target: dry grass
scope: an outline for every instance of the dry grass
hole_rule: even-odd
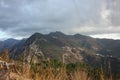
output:
[[[31,77],[32,78],[38,80],[66,80],[67,78],[66,70],[62,68],[57,70],[52,69],[54,68],[50,68],[42,69],[44,68],[40,68],[39,67],[38,72],[35,73],[34,71],[30,71],[32,72]]]
[[[18,66],[18,63],[15,67],[11,67],[15,69],[11,69],[10,76],[11,79],[9,80],[97,80],[99,79],[95,79],[94,77],[95,76],[90,74],[93,72],[89,73],[85,70],[83,69],[79,69],[72,71],[68,71],[66,67],[66,66],[61,67],[57,68],[54,68],[49,66],[45,68],[42,66],[36,66],[35,69],[31,68],[32,67],[28,64],[26,64],[25,63],[24,68],[20,66]],[[101,71],[98,73],[100,73],[99,77],[100,76],[99,80],[107,80],[105,78],[105,76],[102,68],[101,66]],[[20,70],[23,69],[25,70]]]
[[[93,80],[89,77],[91,76],[87,76],[89,75],[84,71],[78,70],[73,73],[71,73],[70,78],[72,80]]]
[[[72,72],[69,73],[66,69],[66,67],[63,67],[56,69],[49,67],[45,68],[45,69],[42,67],[37,67],[35,72],[34,70],[28,68],[28,64],[26,64],[25,69],[23,73],[22,72],[18,72],[23,74],[20,75],[13,72],[12,71],[12,75],[10,75],[11,77],[15,79],[19,80],[23,79],[21,80],[93,80],[89,77],[91,76],[88,76],[87,72],[83,71],[84,70],[79,70]]]
[[[27,78],[33,80],[93,80],[89,75],[88,77],[88,73],[82,70],[79,70],[72,72],[69,73],[66,69],[65,67],[59,68],[57,70],[53,68],[49,67],[45,69],[44,69],[41,67],[37,68],[37,71],[36,72],[33,70],[28,71],[30,72],[23,72],[26,74],[20,75],[25,77],[23,78]],[[28,76],[29,73],[29,78]],[[26,79],[21,79],[24,80]]]

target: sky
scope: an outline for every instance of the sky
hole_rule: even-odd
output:
[[[60,31],[66,34],[75,34],[77,33],[85,35],[90,36],[97,38],[105,38],[120,39],[120,4],[119,6],[120,0],[0,0],[0,39],[14,38],[19,39],[23,38],[28,37],[34,33],[37,32],[43,33],[44,34],[57,31]]]

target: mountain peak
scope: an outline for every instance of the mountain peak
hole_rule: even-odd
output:
[[[91,37],[79,34],[74,34],[76,35],[72,35],[75,37],[84,39],[85,38],[89,38]]]
[[[37,32],[33,34],[29,39],[33,38],[34,39],[39,38],[45,36],[42,34]]]
[[[58,36],[64,36],[65,34],[59,31],[55,31],[57,32],[53,32],[49,33],[49,35]]]
[[[39,36],[44,34],[42,34],[37,32],[32,35],[33,36]]]

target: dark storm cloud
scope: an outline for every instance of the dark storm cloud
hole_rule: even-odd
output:
[[[35,32],[48,33],[52,31],[61,31],[69,34],[78,33],[89,35],[113,33],[118,33],[120,29],[117,26],[117,29],[115,29],[113,25],[115,25],[119,26],[120,25],[119,11],[119,0],[114,0],[114,4],[112,0],[21,0],[0,0],[0,31],[10,34],[15,37],[21,37],[28,36]]]

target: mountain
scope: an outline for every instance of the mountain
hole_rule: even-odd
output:
[[[101,56],[116,57],[120,57],[120,40],[103,39],[98,39],[87,36],[82,35],[78,34],[72,35],[67,35],[63,33],[56,31],[58,32],[52,32],[48,34],[34,33],[32,36],[25,40],[21,41],[20,41],[11,49],[10,53],[14,58],[21,55],[25,54],[26,56],[30,56],[35,55],[35,50],[36,52],[36,53],[45,57],[45,58],[58,59],[62,60],[62,57],[64,54],[68,56],[67,58],[71,56],[75,58],[72,58],[76,61],[83,61],[82,59],[86,59],[84,57],[84,56],[89,55],[89,56],[93,55],[94,56],[98,55]],[[80,59],[75,56],[78,56],[79,54]],[[69,58],[68,61],[69,63]],[[14,57],[13,55],[14,53]],[[76,60],[74,59],[76,58]],[[72,62],[71,60],[70,62]]]
[[[10,50],[13,46],[19,42],[21,40],[17,40],[15,39],[10,38],[4,41],[0,41],[0,54],[3,50],[7,49]]]
[[[29,54],[30,49],[29,51],[28,49],[32,48],[36,49],[44,54],[45,57],[49,57],[54,59],[55,58],[60,59],[63,54],[67,51],[68,48],[70,52],[71,50],[71,52],[77,50],[75,51],[80,51],[82,54],[82,52],[90,55],[101,55],[105,56],[120,57],[120,40],[104,39],[98,39],[87,36],[82,35],[78,34],[72,35],[67,35],[63,33],[56,31],[58,32],[52,32],[48,34],[35,33],[30,37],[27,39],[20,40],[10,39],[3,41],[0,42],[0,51],[4,50],[5,49],[9,49],[11,55],[15,54],[16,55],[12,57],[14,57],[18,55],[20,55],[24,53],[27,54]],[[27,51],[27,53],[24,52]]]
[[[20,40],[10,39],[3,41],[0,42],[0,49],[1,51],[7,48],[9,50],[9,54],[10,58],[22,60],[23,60],[30,63],[31,59],[36,62],[40,62],[41,59],[48,60],[48,59],[52,59],[59,60],[66,63],[70,63],[83,62],[89,64],[93,66],[97,66],[104,65],[104,69],[108,62],[109,60],[111,63],[112,71],[117,72],[119,72],[120,70],[120,40],[104,39],[99,39],[86,36],[79,34],[71,35],[67,35],[63,33],[56,31],[58,32],[52,32],[48,34],[34,33],[33,35],[26,39]]]
[[[120,40],[104,39],[97,39],[97,40],[101,45],[101,49],[99,51],[100,54],[106,55],[110,55],[116,57],[120,57]]]
[[[96,39],[96,38],[93,38],[88,36],[80,35],[80,34],[75,34],[75,35],[66,35],[66,34],[57,31],[57,32],[52,32],[48,34],[35,33],[30,37],[28,39],[23,39],[23,40],[15,40],[15,39],[10,39],[3,41],[0,42],[0,51],[4,50],[4,49],[9,49],[10,52],[10,57],[14,58],[18,56],[25,54],[26,56],[31,56],[31,55],[35,54],[35,50],[38,53],[42,55],[44,55],[45,58],[58,59],[62,60],[62,56],[65,54],[66,55],[67,54],[68,57],[67,58],[71,56],[73,57],[74,54],[74,57],[75,57],[75,55],[79,55],[79,57],[81,57],[81,59],[77,58],[76,61],[82,61],[81,59],[85,59],[84,57],[86,57],[88,55],[90,56],[92,55],[93,56],[99,55],[99,56],[118,57],[119,58],[120,56],[120,40],[112,40],[112,39]],[[68,59],[68,62],[69,62],[69,59]],[[75,58],[73,58],[75,60]],[[70,62],[72,62],[72,60]]]
[[[79,56],[77,59],[77,57],[73,56],[76,57],[73,59],[76,61],[81,61],[81,59],[79,59],[80,56],[82,59],[82,55],[78,53],[81,52],[79,51],[84,52],[84,50],[88,51],[89,52],[93,52],[90,54],[95,54],[96,50],[95,47],[97,48],[101,47],[96,43],[96,39],[94,39],[90,37],[85,36],[77,34],[75,35],[66,35],[60,32],[52,32],[52,33],[44,35],[39,33],[36,33],[34,34],[26,40],[22,46],[17,46],[12,50],[11,51],[11,56],[12,54],[16,55],[12,57],[15,57],[22,54],[23,53],[24,55],[24,52],[26,56],[31,56],[36,53],[35,52],[36,50],[38,54],[44,55],[45,58],[59,59],[62,60],[62,56],[67,52],[67,55],[74,57],[72,56],[74,55],[78,56],[79,54]],[[74,51],[77,50],[77,52]],[[76,60],[75,59],[76,58]]]

